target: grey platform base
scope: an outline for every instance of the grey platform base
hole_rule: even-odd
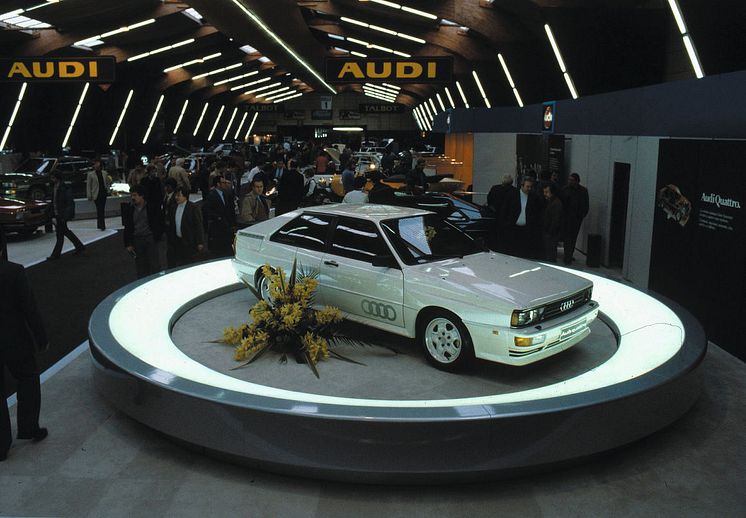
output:
[[[627,444],[665,427],[685,413],[694,402],[700,390],[697,368],[706,351],[706,340],[700,325],[683,309],[667,301],[685,327],[685,338],[677,353],[657,367],[630,380],[590,391],[541,399],[496,403],[474,399],[454,399],[454,404],[411,404],[401,401],[341,404],[313,394],[292,400],[285,391],[276,396],[227,389],[181,377],[146,363],[117,342],[110,327],[110,315],[120,299],[143,283],[137,283],[108,297],[92,314],[89,332],[95,384],[102,395],[128,415],[167,435],[218,456],[293,475],[370,483],[440,483],[510,476],[573,461]],[[239,285],[227,285],[191,301],[185,301],[170,321],[171,326],[185,312],[238,289]],[[604,324],[614,330],[613,320]]]

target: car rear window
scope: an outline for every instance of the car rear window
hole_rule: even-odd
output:
[[[329,234],[333,217],[314,214],[303,214],[287,223],[271,237],[271,241],[277,242],[310,250],[323,251],[325,247],[326,240]]]

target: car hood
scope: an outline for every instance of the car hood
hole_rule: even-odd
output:
[[[419,286],[418,290],[424,290],[430,287],[437,287],[438,295],[450,299],[478,305],[495,301],[500,301],[517,309],[531,308],[565,297],[592,286],[592,282],[578,276],[541,264],[501,254],[484,252],[467,256],[462,259],[451,259],[410,267],[409,286]]]
[[[42,176],[37,173],[33,172],[21,172],[15,171],[17,172],[11,172],[0,174],[0,181],[16,181],[28,179],[37,176]]]

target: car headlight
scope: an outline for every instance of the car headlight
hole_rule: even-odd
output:
[[[540,320],[544,313],[544,307],[526,310],[514,310],[511,317],[511,327],[522,327],[530,325]]]

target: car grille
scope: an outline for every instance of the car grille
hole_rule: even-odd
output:
[[[576,293],[568,297],[558,300],[546,305],[545,308],[544,313],[540,321],[546,321],[573,310],[591,300],[592,294],[592,287]]]

